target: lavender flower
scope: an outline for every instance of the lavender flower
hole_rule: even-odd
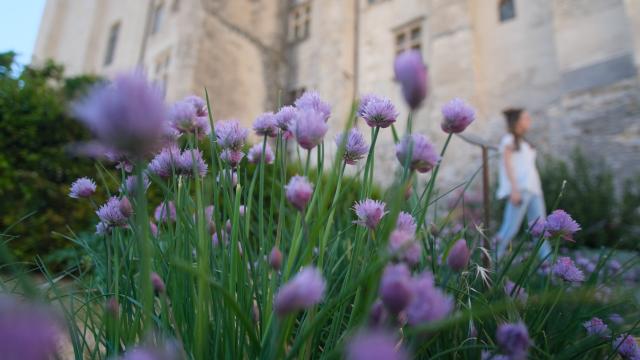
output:
[[[181,134],[197,134],[200,138],[210,133],[211,129],[207,115],[206,108],[202,109],[201,104],[196,100],[193,99],[197,97],[189,97],[189,98],[175,103],[170,110],[170,122],[173,128]]]
[[[396,110],[394,105],[389,99],[373,95],[368,98],[364,104],[361,103],[360,111],[359,111],[366,122],[370,127],[377,127],[386,128],[395,122],[399,114]]]
[[[635,340],[632,335],[628,334],[622,334],[617,338],[616,338],[613,344],[613,348],[617,350],[618,354],[625,360],[636,360],[640,359],[640,348]]]
[[[49,309],[36,304],[30,304],[8,296],[0,296],[0,358],[8,360],[41,360],[57,358],[57,346],[63,335],[63,330],[58,320]]]
[[[324,116],[321,112],[311,109],[305,109],[300,110],[296,113],[294,129],[293,130],[293,134],[300,146],[306,150],[310,150],[317,146],[323,139],[328,130],[328,126],[325,122],[323,116]]]
[[[284,316],[303,309],[306,309],[321,302],[324,296],[326,285],[325,281],[321,273],[317,268],[311,267],[304,268],[279,289],[274,300],[274,308],[276,313],[280,316]]]
[[[426,137],[420,134],[414,134],[409,136],[405,136],[396,146],[396,157],[404,167],[407,157],[411,148],[412,157],[409,163],[410,168],[421,173],[425,173],[433,169],[440,159],[440,157]]]
[[[559,257],[557,261],[554,265],[552,270],[554,275],[567,282],[572,283],[576,283],[584,281],[584,275],[581,270],[576,267],[572,259],[568,257]]]
[[[149,344],[142,346],[138,346],[129,350],[127,350],[120,360],[184,360],[185,358],[183,348],[174,340],[165,340],[163,344]]]
[[[260,115],[256,118],[253,124],[253,128],[257,135],[261,136],[265,136],[274,137],[277,135],[277,124],[275,116],[272,112],[268,112]]]
[[[364,117],[365,109],[369,102],[376,99],[380,99],[381,98],[374,94],[366,94],[361,96],[357,112],[358,117]]]
[[[546,229],[552,237],[558,236],[564,239],[569,241],[573,241],[573,234],[581,229],[580,225],[572,219],[570,215],[563,210],[559,209],[554,211],[547,217],[545,225]]]
[[[335,139],[336,144],[339,148],[344,142],[344,153],[343,158],[347,164],[354,165],[366,155],[369,149],[369,146],[366,142],[361,132],[354,128],[347,133],[346,141],[345,138],[345,134],[342,133],[337,135]]]
[[[120,190],[121,193],[126,194],[130,196],[135,196],[138,184],[138,179],[136,175],[131,175],[126,178],[124,183]],[[150,185],[150,181],[147,175],[143,174],[142,178],[144,191],[146,191]]]
[[[422,251],[422,248],[419,242],[414,239],[414,233],[410,233],[399,229],[396,229],[390,234],[388,247],[391,254],[393,254],[399,260],[404,262],[413,267],[419,263]]]
[[[208,166],[204,161],[203,156],[201,151],[197,149],[188,149],[183,151],[179,159],[177,167],[181,174],[190,176],[194,176],[194,167],[195,169],[195,174],[201,177],[205,176],[207,172]]]
[[[529,221],[528,227],[530,230],[531,235],[536,238],[540,238],[542,236],[546,238],[550,237],[550,233],[545,229],[545,219],[543,218],[533,219],[530,223]]]
[[[130,174],[133,170],[133,164],[131,160],[124,154],[117,151],[111,150],[113,149],[108,149],[104,154],[108,161],[116,164],[115,167],[116,169],[121,170],[121,169]],[[97,149],[95,150],[99,151],[105,150],[102,146],[98,145],[98,148],[102,148],[102,150]],[[95,157],[99,157],[101,154],[95,154]]]
[[[176,209],[175,205],[173,201],[167,201],[169,202],[164,202],[157,206],[154,212],[154,217],[157,223],[164,222],[171,222],[176,221]]]
[[[271,251],[268,258],[269,265],[275,270],[280,270],[282,264],[283,258],[281,251],[276,247],[274,246]]]
[[[522,303],[526,302],[528,298],[528,296],[527,292],[523,288],[519,286],[516,291],[516,285],[515,283],[508,279],[507,279],[505,283],[504,288],[505,294]]]
[[[237,150],[233,150],[229,148],[222,151],[220,155],[220,159],[227,163],[230,167],[235,168],[239,165],[244,156],[244,152]]]
[[[152,173],[162,178],[166,178],[171,177],[174,171],[178,171],[178,164],[180,160],[181,154],[180,150],[177,146],[173,145],[163,149],[153,158],[148,167],[148,170]]]
[[[150,275],[150,279],[152,286],[153,289],[156,294],[160,294],[165,292],[166,288],[165,284],[161,277],[156,272],[152,272]]]
[[[513,359],[526,359],[526,356],[531,343],[526,325],[521,322],[516,323],[506,323],[499,326],[496,333],[496,341],[505,354],[509,355]]]
[[[397,315],[407,307],[412,298],[411,279],[411,274],[407,265],[401,263],[396,265],[388,265],[385,269],[381,279],[379,294],[382,301],[391,314]]]
[[[420,275],[412,279],[412,285],[413,297],[406,310],[407,316],[407,320],[410,325],[419,325],[444,319],[453,309],[453,301],[451,297],[439,289],[435,287],[433,276],[430,272],[426,271]]]
[[[277,127],[286,132],[291,130],[296,116],[297,110],[294,106],[285,106],[280,109],[275,115],[275,119]]]
[[[331,114],[331,106],[327,103],[322,100],[317,92],[313,91],[306,91],[302,96],[295,101],[295,106],[299,109],[306,112],[311,110],[318,113],[320,118],[325,122],[327,121]]]
[[[183,101],[192,105],[196,112],[196,116],[201,117],[208,117],[208,109],[205,100],[199,97],[194,95],[190,95],[183,99]]]
[[[96,213],[100,219],[102,223],[110,227],[118,226],[122,227],[128,224],[127,223],[128,217],[123,214],[120,207],[120,200],[114,196],[109,199],[105,204],[100,207]]]
[[[256,164],[260,162],[262,157],[263,144],[254,144],[248,152],[247,158],[250,163]],[[264,160],[266,164],[272,164],[274,160],[274,154],[269,144],[265,144]]]
[[[248,135],[248,129],[242,128],[238,120],[221,120],[215,123],[215,132],[218,145],[223,148],[238,151],[242,149]]]
[[[398,216],[396,223],[396,230],[404,231],[410,234],[415,234],[417,227],[415,220],[412,215],[406,212],[401,211]]]
[[[313,187],[311,183],[309,183],[306,177],[299,176],[295,176],[290,179],[289,183],[285,186],[286,198],[294,207],[300,211],[304,211],[308,202],[310,201],[313,191]]]
[[[464,239],[459,239],[453,246],[449,252],[447,259],[447,263],[450,268],[455,272],[459,272],[466,268],[469,262],[470,256],[470,252]]]
[[[410,355],[401,347],[396,347],[396,341],[392,335],[379,331],[366,331],[358,334],[351,339],[347,347],[347,351],[346,360],[408,360]]]
[[[160,143],[168,125],[167,114],[162,94],[159,89],[149,84],[142,72],[133,72],[133,73],[118,75],[110,85],[98,85],[91,90],[88,96],[73,106],[74,114],[97,136],[99,143],[131,156],[139,157],[157,148]]]
[[[447,133],[462,133],[475,119],[475,112],[473,108],[468,105],[462,100],[458,98],[454,98],[443,106],[442,109],[443,120],[441,124],[442,130]]]
[[[156,224],[152,221],[149,222],[150,230],[150,231],[153,237],[157,237],[158,235],[158,228]]]
[[[119,209],[122,214],[124,217],[129,218],[132,214],[133,216],[133,209],[132,205],[126,196],[125,196],[120,199],[119,205]]]
[[[403,95],[408,105],[413,109],[418,108],[425,98],[427,94],[427,69],[423,62],[420,52],[416,50],[409,50],[402,53],[396,57],[394,64],[395,77],[400,83]]]
[[[608,327],[603,321],[603,320],[597,317],[594,317],[588,321],[584,322],[583,325],[589,335],[596,335],[602,337],[607,336],[608,331]]]
[[[387,213],[385,210],[385,203],[378,201],[370,199],[365,200],[360,202],[356,202],[353,208],[359,220],[353,222],[359,225],[364,226],[372,230],[376,228],[383,216]]]
[[[96,186],[95,182],[91,179],[87,177],[82,177],[73,182],[70,188],[69,196],[72,198],[89,198],[94,194],[96,190]]]

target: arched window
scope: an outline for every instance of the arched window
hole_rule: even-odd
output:
[[[504,22],[509,20],[515,18],[516,14],[515,7],[515,0],[500,0],[499,3],[499,18],[501,22]]]

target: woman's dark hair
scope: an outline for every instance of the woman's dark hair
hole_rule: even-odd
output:
[[[515,130],[518,122],[522,114],[525,110],[521,108],[509,108],[503,111],[507,124],[508,131],[513,135],[514,139],[514,147],[517,152],[520,148],[520,143],[522,139],[522,136],[518,134]]]

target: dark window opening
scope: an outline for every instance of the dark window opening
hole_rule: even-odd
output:
[[[113,24],[110,30],[107,45],[104,62],[105,67],[109,65],[113,62],[115,55],[115,49],[116,49],[119,32],[120,26],[120,22]]]
[[[500,22],[504,22],[512,19],[516,17],[515,8],[515,4],[514,0],[500,0],[499,7],[499,14]]]

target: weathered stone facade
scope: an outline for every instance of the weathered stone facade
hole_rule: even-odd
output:
[[[403,104],[398,84],[394,81],[392,63],[397,51],[407,45],[419,46],[429,67],[430,93],[427,103],[414,116],[414,130],[426,133],[440,147],[446,137],[439,128],[441,104],[457,95],[477,106],[478,120],[466,131],[496,144],[505,129],[500,111],[509,106],[526,107],[535,116],[531,138],[543,151],[563,158],[575,146],[607,158],[620,178],[640,172],[640,7],[640,0],[513,0],[515,17],[500,19],[500,6],[507,0],[92,0],[48,0],[34,54],[35,62],[51,57],[64,63],[71,74],[90,72],[111,76],[117,72],[137,66],[145,68],[151,78],[164,83],[170,101],[207,88],[216,118],[238,118],[248,125],[256,115],[288,101],[297,90],[315,89],[334,106],[330,138],[344,127],[354,98],[369,91],[390,97],[402,111],[398,129],[402,133],[408,110]],[[480,150],[455,137],[444,159],[443,178],[449,183],[471,174],[479,163]],[[383,131],[379,140],[377,178],[387,183],[390,166],[396,166],[391,131]],[[113,24],[120,24],[114,59],[105,66],[106,47]],[[157,24],[158,7],[163,9]]]

